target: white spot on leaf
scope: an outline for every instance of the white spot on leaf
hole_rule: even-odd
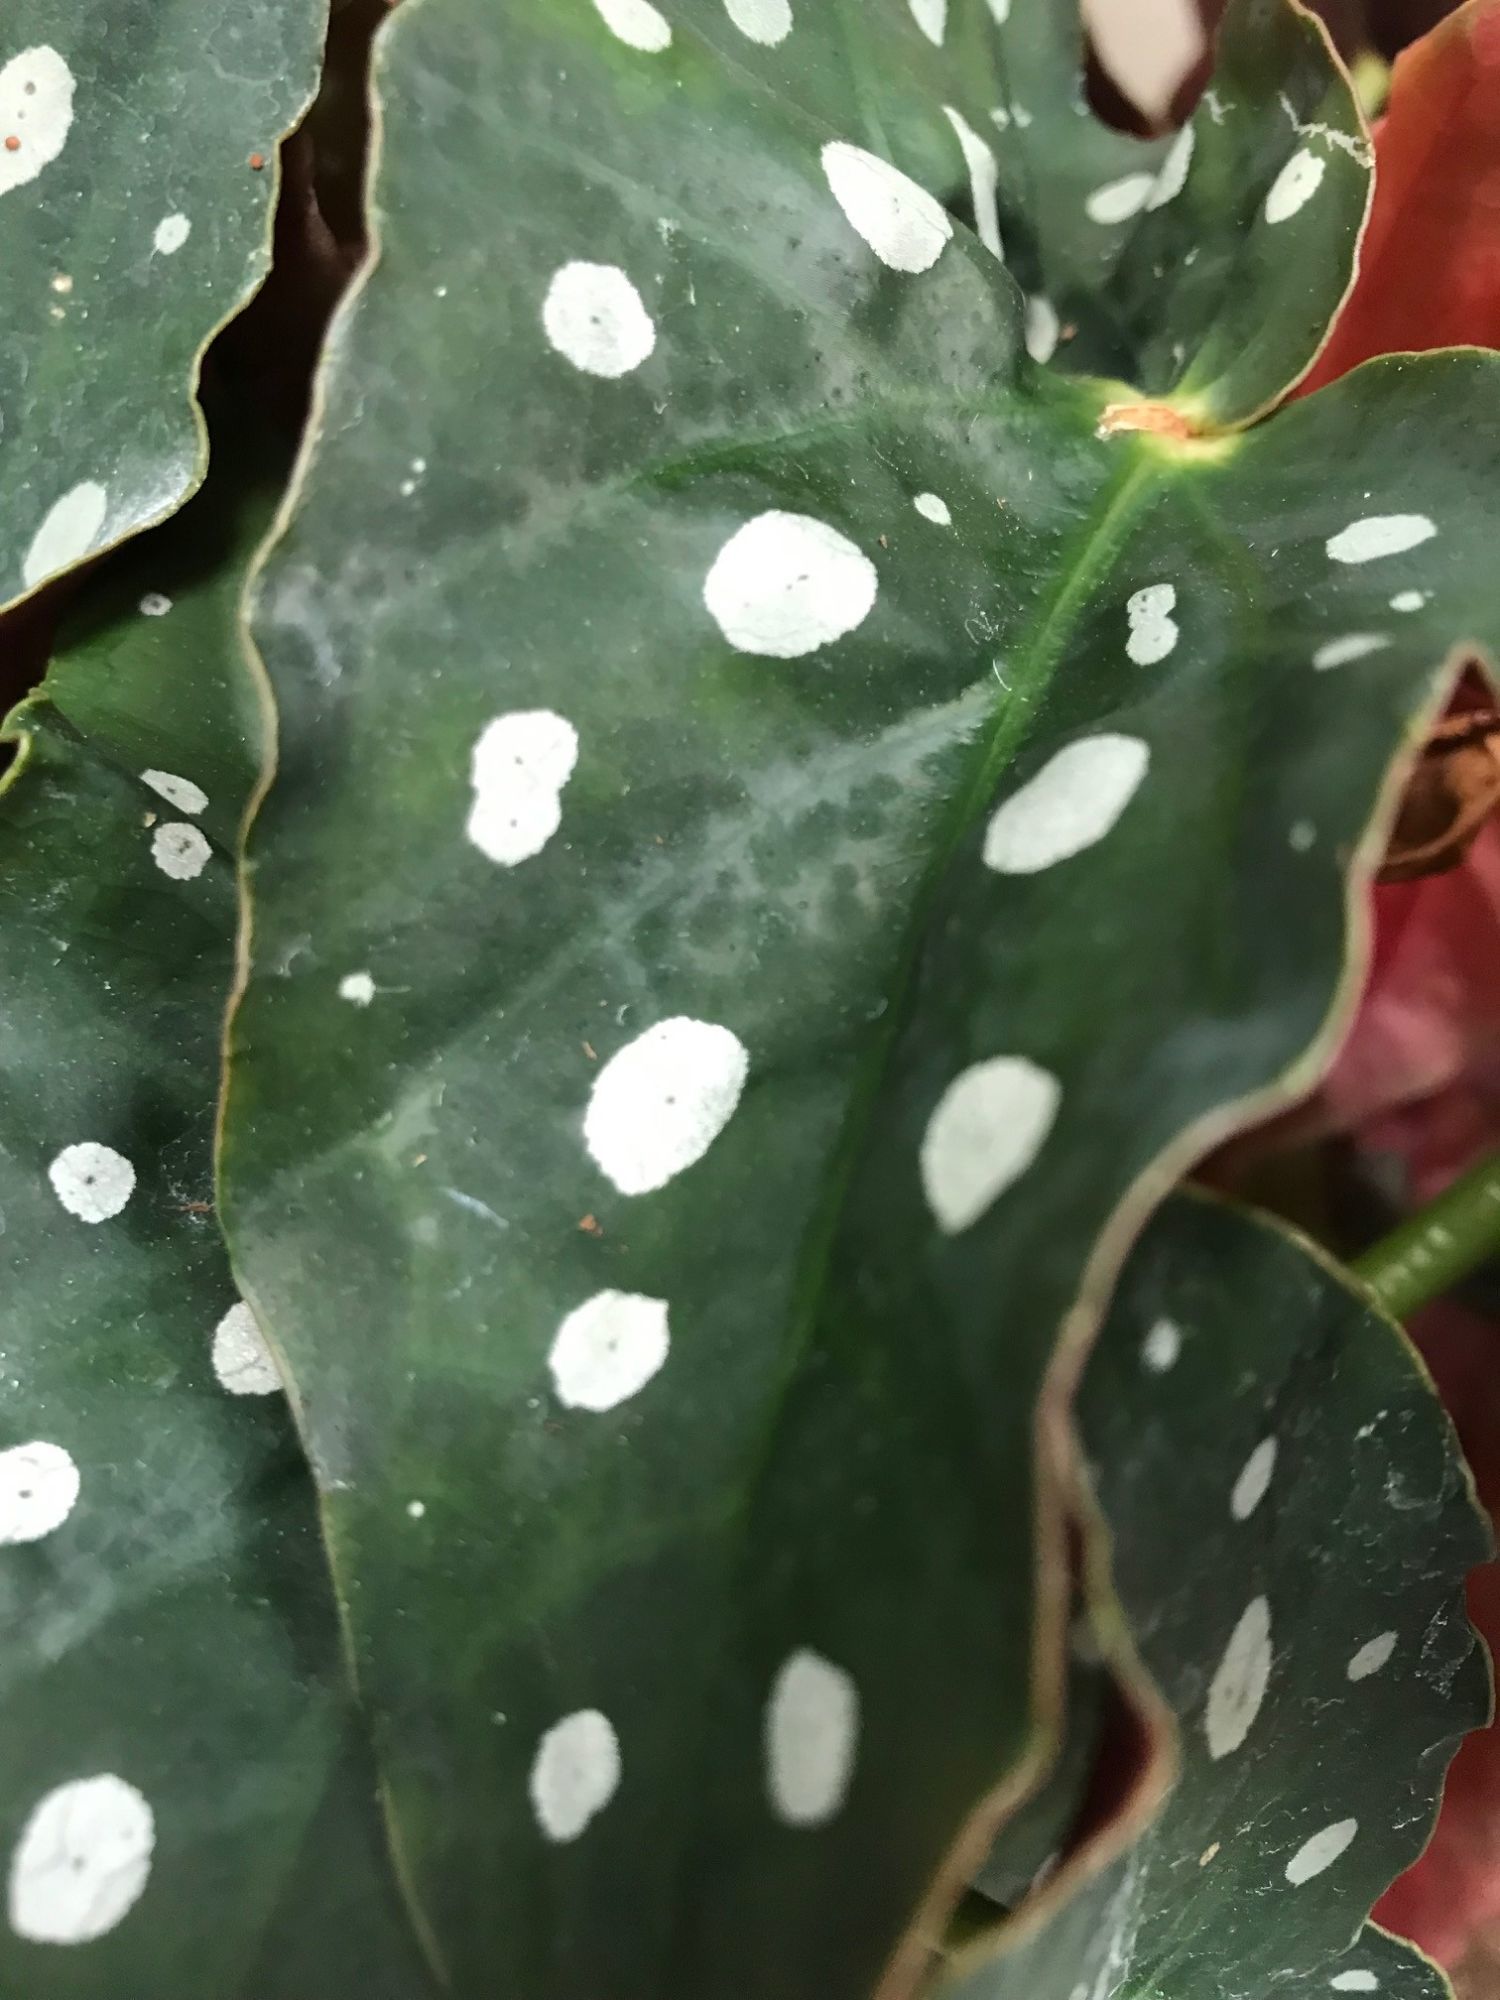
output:
[[[1326,642],[1315,651],[1312,657],[1312,666],[1319,671],[1348,664],[1387,648],[1392,643],[1388,635],[1368,633],[1351,633]]]
[[[1164,1317],[1157,1320],[1148,1331],[1142,1343],[1141,1356],[1143,1365],[1152,1373],[1161,1374],[1168,1372],[1175,1364],[1180,1355],[1182,1343],[1181,1331],[1173,1321]]]
[[[1138,665],[1153,665],[1168,656],[1175,647],[1180,636],[1179,629],[1171,615],[1176,606],[1176,589],[1171,583],[1156,583],[1137,590],[1127,600],[1126,611],[1129,630],[1126,645],[1128,656]]]
[[[192,781],[172,773],[156,769],[148,769],[141,772],[141,781],[179,810],[191,814],[201,813],[208,804],[207,794]]]
[[[1266,1437],[1252,1451],[1234,1485],[1231,1495],[1231,1512],[1234,1519],[1243,1522],[1253,1514],[1267,1492],[1274,1470],[1278,1452],[1278,1441],[1273,1437]]]
[[[1048,362],[1056,351],[1061,331],[1059,316],[1051,302],[1045,295],[1037,294],[1027,298],[1025,310],[1025,343],[1029,356],[1040,365]]]
[[[338,986],[339,997],[359,1007],[368,1007],[375,997],[376,987],[372,975],[367,971],[361,970],[342,976]]]
[[[1270,1608],[1264,1595],[1252,1600],[1236,1625],[1210,1685],[1204,1716],[1204,1731],[1211,1759],[1219,1760],[1242,1746],[1262,1706],[1273,1661]]]
[[[1185,184],[1195,147],[1195,129],[1188,123],[1178,132],[1163,159],[1145,203],[1146,210],[1158,210],[1177,196]]]
[[[211,846],[200,828],[184,822],[166,822],[155,828],[151,844],[153,861],[161,871],[174,880],[192,880],[200,874],[211,856]]]
[[[1284,1872],[1286,1881],[1293,1886],[1298,1886],[1320,1874],[1337,1861],[1348,1848],[1358,1832],[1358,1821],[1354,1818],[1348,1818],[1327,1827],[1303,1844],[1287,1864]]]
[[[1334,1975],[1330,1982],[1332,1989],[1341,1992],[1373,1992],[1378,1990],[1378,1979],[1374,1973],[1364,1969],[1354,1969]]]
[[[988,0],[989,9],[997,26],[1005,26],[1009,18],[1011,7],[1011,0]]]
[[[213,1369],[221,1386],[233,1395],[264,1395],[282,1389],[281,1377],[252,1311],[246,1303],[239,1302],[228,1310],[218,1322],[214,1332],[211,1356]]]
[[[1390,600],[1390,608],[1400,613],[1413,613],[1421,610],[1431,594],[1414,588],[1396,593]]]
[[[550,1728],[541,1739],[529,1775],[529,1793],[539,1827],[548,1840],[563,1844],[578,1838],[615,1795],[622,1774],[618,1740],[608,1717],[595,1708],[571,1713]]]
[[[1395,1649],[1398,1635],[1393,1631],[1387,1631],[1378,1635],[1359,1648],[1348,1662],[1346,1673],[1348,1680],[1356,1683],[1377,1673],[1390,1661]]]
[[[171,598],[161,592],[147,592],[139,601],[139,610],[145,617],[158,618],[168,615],[173,608]]]
[[[831,191],[851,226],[886,265],[912,275],[926,271],[936,262],[952,233],[952,221],[941,205],[924,189],[884,159],[846,142],[834,141],[824,145],[820,159]]]
[[[192,226],[189,218],[180,212],[167,215],[158,223],[153,240],[155,251],[163,255],[172,255],[181,249],[188,239]]]
[[[596,1412],[608,1411],[637,1394],[663,1366],[669,1351],[668,1308],[665,1300],[607,1289],[598,1293],[564,1317],[550,1349],[548,1364],[558,1398],[564,1405]]]
[[[1098,187],[1085,198],[1085,211],[1090,219],[1099,225],[1115,225],[1130,219],[1145,207],[1156,186],[1156,175],[1138,171]]]
[[[619,1192],[634,1196],[656,1190],[702,1158],[733,1116],[748,1073],[748,1055],[741,1041],[727,1028],[687,1017],[675,1017],[654,1025],[619,1050],[595,1077],[583,1126],[586,1149]]]
[[[909,0],[910,10],[914,19],[924,35],[936,46],[941,46],[945,36],[948,0]]]
[[[1394,514],[1367,517],[1353,522],[1326,541],[1326,552],[1332,560],[1346,564],[1358,564],[1406,552],[1432,538],[1438,530],[1431,519],[1421,514]]]
[[[726,9],[733,24],[750,39],[765,46],[778,46],[791,31],[793,20],[790,0],[725,0]]]
[[[982,243],[998,259],[1003,259],[1003,248],[998,219],[998,165],[994,151],[954,107],[945,106],[944,111],[958,139],[968,172],[977,233]]]
[[[118,1214],[125,1206],[135,1188],[136,1174],[131,1162],[114,1149],[96,1142],[80,1142],[62,1150],[48,1168],[49,1179],[59,1200],[68,1211],[86,1223],[97,1224]]]
[[[951,525],[951,513],[947,504],[940,496],[930,492],[924,492],[914,496],[913,505],[917,512],[933,524],[946,527]]]
[[[671,44],[672,28],[659,10],[647,0],[593,0],[596,10],[612,33],[629,46],[643,53],[661,53]]]
[[[1068,743],[994,812],[986,831],[982,853],[985,865],[1002,874],[1034,874],[1093,846],[1113,829],[1146,775],[1151,754],[1145,741],[1124,735],[1103,733]]]
[[[9,1922],[15,1933],[36,1943],[85,1944],[113,1929],[140,1898],[149,1877],[154,1840],[154,1820],[149,1804],[134,1786],[109,1773],[65,1783],[49,1793],[32,1809],[13,1854],[8,1883]]]
[[[19,141],[15,148],[0,147],[0,196],[35,179],[63,150],[73,121],[74,79],[67,62],[51,46],[39,45],[21,52],[0,68],[0,135]]]
[[[75,1462],[65,1449],[48,1441],[35,1441],[0,1451],[0,1544],[30,1543],[51,1533],[67,1519],[78,1497],[81,1480]]]
[[[770,509],[746,523],[722,546],[704,582],[704,603],[732,647],[757,656],[786,659],[804,656],[847,635],[861,624],[875,603],[879,581],[873,564],[853,542],[824,521],[802,514]]]
[[[654,350],[655,327],[632,280],[617,266],[574,261],[559,268],[551,280],[543,306],[543,325],[549,344],[578,370],[603,378],[618,378],[640,366]]]
[[[22,566],[23,581],[29,589],[79,562],[96,547],[109,505],[105,487],[94,481],[83,481],[71,488],[52,505],[34,534]]]
[[[943,1232],[954,1235],[971,1226],[1033,1163],[1053,1126],[1062,1093],[1057,1079],[1025,1057],[1001,1056],[972,1065],[950,1083],[931,1114],[919,1150],[920,1175],[929,1207]]]
[[[1280,171],[1267,194],[1264,206],[1265,222],[1274,225],[1283,222],[1297,213],[1319,188],[1326,171],[1326,160],[1305,148],[1301,148],[1293,154]]]
[[[837,1814],[844,1802],[853,1773],[859,1733],[859,1697],[852,1676],[811,1649],[794,1652],[779,1669],[766,1707],[765,1746],[768,1789],[774,1811],[785,1823],[803,1828],[823,1824]]]
[[[561,819],[561,792],[575,766],[578,750],[577,732],[566,719],[550,710],[514,711],[492,719],[478,737],[471,756],[471,781],[475,797],[466,824],[467,837],[488,858],[500,866],[515,866],[539,853],[557,830]]]

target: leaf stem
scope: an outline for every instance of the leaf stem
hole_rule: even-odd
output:
[[[1432,1202],[1356,1259],[1352,1268],[1374,1294],[1379,1305],[1392,1316],[1401,1320],[1447,1290],[1500,1249],[1500,1150],[1479,1161]]]

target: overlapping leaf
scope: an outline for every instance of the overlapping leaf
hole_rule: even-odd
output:
[[[1486,517],[1500,381],[1479,357],[1378,367],[1238,438],[1177,448],[1095,430],[1119,386],[1056,382],[1026,359],[1018,293],[988,250],[802,106],[804,7],[536,0],[495,17],[475,0],[420,0],[393,18],[379,72],[386,150],[374,183],[380,261],[336,332],[299,502],[264,578],[254,624],[283,722],[281,767],[252,844],[249,986],[234,1024],[222,1187],[238,1273],[291,1364],[411,1889],[459,1991],[865,1995],[963,1881],[1046,1734],[1031,1698],[1061,1616],[1055,1498],[1032,1477],[1032,1419],[1064,1317],[1081,1340],[1130,1219],[1228,1105],[1291,1071],[1326,1023],[1342,978],[1344,871],[1449,643],[1495,626]],[[906,10],[868,7],[847,39],[852,74],[899,75]],[[1347,272],[1356,220],[1333,164],[1306,201],[1331,200]],[[1303,360],[1303,304],[1283,298],[1289,373]]]
[[[0,1984],[30,2000],[97,2000],[101,1994],[299,2000],[308,1993],[415,2000],[425,1991],[388,1877],[366,1748],[352,1721],[311,1490],[270,1360],[236,1298],[212,1212],[211,1127],[235,922],[231,846],[259,761],[234,619],[244,560],[270,511],[257,486],[240,499],[218,479],[196,508],[99,581],[45,686],[9,723],[17,760],[0,791],[0,1244],[6,1303],[0,1483],[0,1843],[8,1900],[0,1931]]]
[[[1379,1990],[1400,2000],[1444,1990],[1434,1967],[1361,1921],[1361,1914],[1424,1843],[1457,1737],[1486,1719],[1487,1667],[1464,1612],[1464,1578],[1489,1544],[1449,1423],[1414,1352],[1397,1330],[1289,1236],[1207,1203],[1176,1199],[1151,1224],[1129,1261],[1085,1378],[1078,1418],[1127,1630],[1181,1726],[1182,1774],[1164,1812],[1136,1847],[1010,1957],[953,1983],[964,1999],[1200,2000]]]
[[[1069,1651],[1058,1751],[1044,1782],[1008,1821],[981,1867],[975,1872],[972,1895],[965,1906],[969,1927],[985,1937],[994,1931],[999,1913],[1012,1911],[1049,1880],[1079,1831],[1102,1758],[1107,1753],[1111,1721],[1117,1721],[1118,1692],[1091,1636],[1087,1611],[1080,1605],[1072,1627],[1075,1640]]]
[[[194,395],[199,359],[213,332],[244,303],[268,269],[277,144],[305,109],[315,89],[326,6],[323,0],[108,0],[90,8],[65,0],[13,0],[0,24],[0,484],[0,606],[172,510],[202,476],[206,454]]]
[[[1220,39],[1214,81],[1161,169],[1129,248],[1112,273],[1106,296],[1127,339],[1127,378],[1154,394],[1168,394],[1202,425],[1237,423],[1267,408],[1312,362],[1351,282],[1350,249],[1362,229],[1371,196],[1372,157],[1358,105],[1317,20],[1280,0],[1255,0],[1229,10]]]
[[[742,10],[759,32],[737,29],[733,9],[704,9],[692,24],[735,69],[745,67],[827,127],[882,154],[968,219],[989,249],[1011,267],[1027,295],[1027,341],[1035,358],[1125,380],[1152,397],[1169,395],[1199,423],[1239,423],[1272,402],[1312,361],[1351,278],[1351,249],[1369,203],[1371,155],[1358,108],[1319,22],[1287,0],[1232,0],[1220,30],[1214,83],[1187,126],[1169,139],[1142,140],[1099,123],[1086,103],[1082,37],[1075,0],[1011,7],[982,0],[888,0],[876,35],[847,8],[797,10],[779,4]]]
[[[1201,424],[1239,423],[1262,409],[1311,363],[1350,280],[1350,250],[1369,201],[1371,159],[1358,108],[1318,21],[1284,0],[1234,0],[1220,28],[1214,80],[1188,124],[1167,143],[1112,132],[1087,116],[1075,8],[1060,2],[1011,10],[998,31],[1003,99],[997,114],[1002,223],[1013,262],[1031,297],[1029,328],[1033,352],[1047,357],[1064,328],[1058,359],[1070,367],[1123,378],[1151,396],[1169,395]]]

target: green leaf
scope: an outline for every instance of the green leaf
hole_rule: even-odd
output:
[[[326,8],[322,0],[113,0],[103,14],[69,0],[20,0],[8,7],[0,39],[0,401],[4,425],[0,477],[0,607],[174,509],[203,476],[207,446],[193,393],[208,339],[257,289],[269,266],[278,143],[304,111],[316,86]]]
[[[1393,752],[1424,725],[1448,644],[1495,632],[1489,493],[1500,375],[1475,354],[1380,365],[1240,436],[1182,446],[1097,429],[1119,385],[1056,380],[1025,356],[1016,291],[987,248],[866,162],[759,70],[726,58],[722,0],[638,5],[430,0],[393,16],[377,67],[384,149],[371,184],[379,257],[335,329],[298,497],[260,584],[253,625],[281,717],[280,771],[250,844],[249,982],[232,1027],[221,1186],[237,1274],[291,1369],[409,1885],[458,1991],[860,1996],[918,1954],[1050,1745],[1032,1688],[1060,1619],[1058,1495],[1034,1482],[1031,1442],[1060,1327],[1083,1342],[1139,1215],[1244,1101],[1306,1083],[1345,990],[1345,863],[1368,836]],[[900,69],[905,9],[861,12],[868,69]],[[799,78],[800,6],[781,72]]]
[[[309,1993],[414,2000],[425,1992],[387,1875],[367,1751],[348,1702],[312,1490],[267,1353],[235,1292],[212,1214],[211,1148],[220,1019],[231,976],[235,914],[231,843],[258,766],[256,730],[236,720],[243,669],[234,618],[246,554],[265,529],[274,484],[256,477],[241,495],[216,476],[195,507],[98,578],[44,687],[9,720],[17,757],[0,791],[0,1257],[6,1301],[0,1483],[0,1849],[9,1888],[0,1935],[0,1985],[31,2000],[95,2000],[102,1994],[301,2000]]]
[[[1350,1285],[1283,1230],[1204,1201],[1175,1199],[1153,1220],[1129,1261],[1085,1378],[1077,1416],[1097,1508],[1109,1535],[1116,1609],[1180,1728],[1182,1773],[1166,1807],[1141,1841],[1009,1957],[953,1983],[962,2000],[1066,2000],[1080,1989],[1096,2000],[1170,2000],[1374,1990],[1401,2000],[1445,1991],[1434,1967],[1361,1922],[1362,1914],[1423,1847],[1457,1739],[1488,1716],[1489,1672],[1464,1610],[1464,1577],[1491,1549],[1450,1424],[1413,1349]]]
[[[967,221],[1010,268],[1027,295],[1027,343],[1034,358],[1124,381],[1152,398],[1167,397],[1199,426],[1242,423],[1276,400],[1309,367],[1350,284],[1372,184],[1372,153],[1353,91],[1319,22],[1289,0],[1232,0],[1219,31],[1214,82],[1185,128],[1168,139],[1143,140],[1103,125],[1088,108],[1077,0],[1034,0],[1024,7],[969,0],[892,0],[857,9],[768,5],[756,16],[767,35],[794,18],[796,31],[768,44],[737,31],[728,9],[687,11],[684,19],[736,70],[749,67],[767,87],[826,127],[890,160]]]
[[[1284,0],[1242,0],[1225,16],[1213,85],[1169,154],[1130,245],[1111,273],[1106,299],[1128,341],[1127,379],[1153,396],[1167,397],[1201,427],[1244,422],[1271,405],[1311,366],[1354,279],[1355,251],[1373,192],[1373,156],[1356,98],[1320,21]],[[1181,178],[1180,193],[1161,198]]]
[[[1080,1606],[1074,1622],[1078,1640],[1069,1652],[1057,1754],[1042,1783],[1009,1820],[973,1880],[974,1889],[994,1906],[987,1915],[991,1926],[1001,1911],[1013,1909],[1049,1879],[1078,1823],[1105,1739],[1111,1698],[1111,1679],[1089,1639],[1087,1612]],[[984,1929],[984,1912],[972,1905],[975,1924]]]
[[[1056,355],[1068,367],[1121,378],[1152,398],[1166,397],[1201,427],[1245,422],[1273,402],[1311,365],[1354,275],[1354,250],[1371,199],[1372,155],[1355,97],[1319,22],[1286,0],[1234,0],[1218,33],[1214,79],[1186,126],[1169,143],[1136,141],[1085,116],[1075,7],[1055,0],[1049,5],[1014,8],[1000,31],[1005,97],[1012,109],[995,144],[1000,158],[1001,218],[1011,263],[1031,298],[1032,352],[1049,357],[1059,321],[1073,330]]]

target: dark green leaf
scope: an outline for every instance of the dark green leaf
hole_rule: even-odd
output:
[[[240,500],[216,480],[194,509],[101,577],[44,689],[10,719],[17,759],[0,790],[0,1255],[6,1300],[4,1434],[0,1441],[0,1845],[8,1880],[7,1922],[0,1924],[0,1985],[28,1999],[303,2000],[309,1994],[411,2000],[424,1993],[386,1872],[366,1750],[352,1723],[312,1492],[269,1357],[233,1287],[212,1213],[211,1140],[220,1021],[230,978],[235,927],[231,842],[257,768],[254,731],[236,721],[244,670],[234,618],[245,554],[266,526],[270,488],[260,484]]]
[[[11,0],[0,31],[0,272],[0,606],[172,510],[201,478],[207,454],[194,392],[200,358],[211,336],[249,297],[268,270],[278,142],[303,112],[315,88],[326,6],[321,0]]]
[[[1239,437],[1180,448],[1097,428],[1119,385],[1055,380],[1021,351],[1018,295],[989,251],[802,107],[797,37],[731,62],[722,0],[653,8],[587,0],[430,0],[392,17],[378,71],[385,147],[372,184],[380,256],[335,333],[299,500],[262,581],[254,624],[282,718],[281,771],[251,845],[250,981],[233,1029],[222,1182],[237,1271],[291,1366],[412,1891],[462,1993],[861,1997],[982,1861],[1011,1780],[1046,1746],[1031,1687],[1059,1616],[1057,1495],[1035,1489],[1030,1439],[1061,1325],[1083,1340],[1135,1218],[1242,1099],[1306,1079],[1344,981],[1344,877],[1403,736],[1422,725],[1449,642],[1495,631],[1489,493],[1500,375],[1477,355],[1379,366]],[[860,63],[895,74],[911,45],[904,7],[861,10]]]
[[[1177,1199],[1159,1214],[1132,1255],[1085,1378],[1078,1418],[1098,1508],[1112,1540],[1114,1588],[1145,1667],[1175,1713],[1182,1737],[1182,1774],[1164,1811],[1134,1849],[1009,1958],[955,1982],[964,2000],[1182,2000],[1268,2000],[1320,1992],[1374,1991],[1403,2000],[1445,1990],[1434,1969],[1409,1949],[1361,1927],[1362,1914],[1423,1847],[1457,1738],[1487,1717],[1488,1670],[1464,1611],[1464,1577],[1488,1552],[1488,1535],[1448,1421],[1415,1354],[1398,1330],[1288,1234],[1209,1203]]]
[[[1105,1738],[1111,1693],[1110,1676],[1088,1639],[1087,1614],[1080,1610],[1075,1623],[1081,1642],[1069,1651],[1058,1751],[1042,1783],[1009,1820],[974,1879],[974,1888],[996,1906],[990,1922],[1002,1911],[1012,1909],[1050,1877],[1075,1830]]]
[[[1169,156],[1127,250],[1112,271],[1105,298],[1127,339],[1125,377],[1152,396],[1167,396],[1202,427],[1242,422],[1278,399],[1312,364],[1354,276],[1354,249],[1371,199],[1373,157],[1355,96],[1318,20],[1283,0],[1240,0],[1225,16],[1213,84]],[[1161,200],[1180,176],[1181,192]]]
[[[1117,376],[1151,397],[1166,397],[1200,427],[1242,422],[1277,399],[1311,364],[1353,276],[1353,251],[1371,196],[1371,153],[1354,95],[1317,20],[1283,0],[1233,0],[1220,30],[1214,79],[1188,124],[1165,145],[1109,132],[1083,114],[1075,7],[1052,0],[1041,6],[1015,6],[1000,34],[1007,101],[1026,115],[1007,117],[995,142],[1001,162],[1002,222],[1013,267],[1030,295],[1032,351],[1047,355],[1060,321],[1072,331],[1056,352],[1070,368]]]

